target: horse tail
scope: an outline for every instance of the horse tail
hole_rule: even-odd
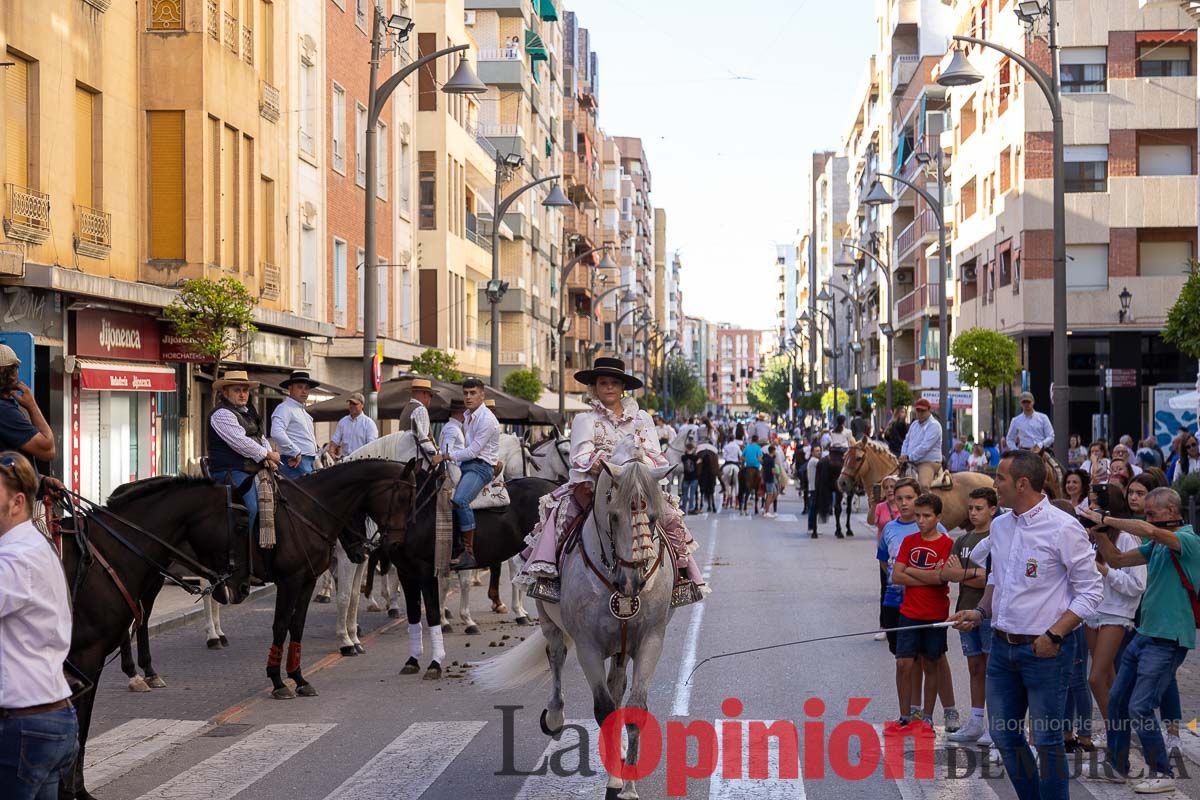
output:
[[[472,678],[483,690],[492,693],[497,693],[515,690],[536,678],[547,676],[550,671],[550,666],[546,652],[547,641],[539,628],[517,646],[504,654],[481,663],[472,672]],[[574,642],[564,633],[565,642],[568,652]]]

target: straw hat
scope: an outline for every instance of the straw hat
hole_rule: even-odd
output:
[[[428,392],[432,392],[432,384],[430,380],[422,378],[415,378],[410,383],[410,390],[415,391],[422,390]]]
[[[220,379],[214,381],[213,388],[215,392],[219,392],[228,386],[241,385],[245,385],[252,389],[257,388],[260,384],[259,382],[250,380],[247,371],[243,370],[227,370]]]
[[[487,398],[484,402],[485,407],[490,408],[495,408],[496,404],[495,400],[491,398]]]
[[[14,350],[9,345],[0,344],[0,368],[12,366],[18,366],[22,363]]]

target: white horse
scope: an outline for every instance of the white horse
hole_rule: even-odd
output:
[[[680,425],[676,434],[662,451],[673,469],[668,481],[668,489],[674,495],[679,496],[682,483],[682,469],[679,469],[688,441],[695,443],[699,429],[698,425],[690,423],[685,423]]]
[[[722,509],[728,509],[734,508],[736,504],[740,468],[736,463],[727,462],[721,467],[720,480],[722,487]]]
[[[492,691],[509,691],[549,671],[552,676],[552,694],[540,722],[546,735],[558,735],[565,723],[561,670],[571,645],[592,689],[595,720],[600,724],[619,707],[646,709],[649,684],[661,654],[666,627],[670,618],[674,570],[669,544],[654,526],[666,503],[659,484],[671,468],[651,468],[642,462],[640,450],[621,443],[611,460],[604,461],[595,492],[596,511],[587,519],[574,549],[564,554],[560,568],[562,580],[561,604],[538,603],[542,628],[507,654],[483,663],[474,673],[481,686]],[[624,781],[610,774],[606,796],[634,800],[638,797],[634,781]],[[623,758],[625,765],[638,762],[639,728],[627,724],[628,749]],[[627,662],[633,661],[633,684],[626,704]]]

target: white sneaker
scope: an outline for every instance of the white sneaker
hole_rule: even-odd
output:
[[[1111,766],[1102,761],[1088,761],[1083,764],[1082,774],[1086,779],[1117,784],[1122,784],[1126,783],[1126,778],[1113,770]]]
[[[990,730],[985,726],[984,731],[976,743],[981,746],[986,746],[990,748],[994,746],[994,743],[990,734]]]
[[[874,641],[885,641],[887,637],[885,632],[880,632],[874,635]]]
[[[973,743],[980,742],[981,737],[988,733],[983,721],[972,716],[962,727],[955,731],[948,734],[947,738],[949,742],[964,743]]]
[[[1176,784],[1173,778],[1167,777],[1158,777],[1145,780],[1138,783],[1133,786],[1133,792],[1140,794],[1152,794],[1172,792],[1176,791]]]

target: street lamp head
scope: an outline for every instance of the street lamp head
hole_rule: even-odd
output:
[[[857,267],[857,262],[850,254],[844,245],[840,250],[838,256],[833,265],[835,268],[852,268]]]
[[[524,156],[518,153],[508,153],[503,157],[502,162],[504,166],[513,169],[518,169],[524,164]]]
[[[798,322],[792,326],[792,333],[797,335],[801,333],[803,329],[800,323]],[[804,312],[804,315],[801,316],[806,318],[807,312]]]
[[[553,208],[557,208],[573,206],[572,202],[563,192],[559,184],[554,182],[546,198],[542,203],[543,207]]]
[[[1123,287],[1122,291],[1118,296],[1120,304],[1119,321],[1123,323],[1129,315],[1132,297],[1132,293],[1130,293],[1127,287]]]
[[[894,336],[896,332],[892,324],[888,323],[883,323],[878,326],[880,331],[885,337],[890,339]]]
[[[597,264],[596,269],[605,270],[619,269],[619,265],[612,259],[606,249],[600,262]],[[607,276],[600,276],[605,278]]]
[[[932,162],[933,156],[925,150],[914,153],[914,157],[918,164],[923,165],[927,165]]]
[[[1022,0],[1014,7],[1014,12],[1023,23],[1029,24],[1033,22],[1043,14],[1045,10],[1042,4],[1041,0]]]
[[[449,94],[482,94],[487,92],[488,87],[478,78],[467,59],[463,57],[459,61],[458,65],[453,75],[442,87],[443,92]]]
[[[798,322],[807,324],[811,318],[807,309],[802,312],[798,318]]]
[[[949,64],[941,73],[936,80],[939,85],[947,87],[959,87],[977,84],[983,80],[983,74],[971,64],[963,48],[955,48]]]
[[[824,356],[828,358],[834,358],[834,351],[828,347],[824,347],[823,352]]]
[[[496,303],[500,302],[509,287],[509,282],[496,279],[487,281],[485,292],[486,291],[489,301]]]
[[[818,294],[816,299],[820,302],[828,302],[834,299],[833,295],[824,287]]]
[[[398,35],[402,39],[406,39],[415,26],[415,24],[411,17],[396,13],[391,15],[387,22],[387,27]]]
[[[867,195],[863,200],[863,204],[871,207],[875,207],[885,205],[891,205],[895,203],[895,198],[890,195],[884,188],[879,180],[876,180]]]
[[[856,354],[860,354],[863,349],[863,345],[857,341],[853,341],[849,343],[850,349]]]

